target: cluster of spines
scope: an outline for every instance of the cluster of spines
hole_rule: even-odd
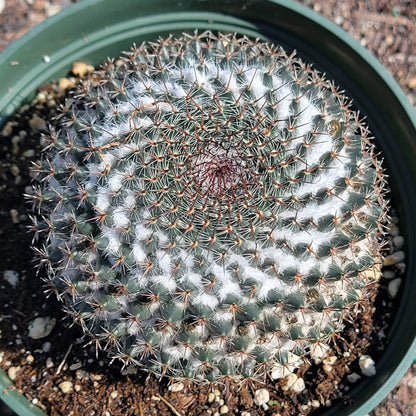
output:
[[[181,377],[212,379],[226,375],[251,377],[263,374],[292,352],[302,356],[313,342],[327,342],[333,332],[341,329],[343,316],[366,289],[365,273],[380,257],[377,235],[385,219],[384,176],[366,128],[341,92],[297,57],[269,44],[229,35],[205,33],[178,39],[169,38],[135,48],[117,63],[108,61],[64,107],[58,132],[52,131],[45,159],[38,169],[44,183],[34,195],[45,217],[34,226],[38,232],[45,231],[47,245],[38,253],[49,266],[50,286],[66,304],[69,313],[100,345],[127,363],[140,365],[157,373]]]

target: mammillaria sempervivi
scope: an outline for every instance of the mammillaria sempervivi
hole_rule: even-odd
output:
[[[36,245],[42,263],[47,265],[49,284],[69,313],[99,345],[128,365],[137,365],[158,374],[202,380],[217,380],[224,376],[261,378],[269,371],[279,374],[279,368],[309,354],[315,348],[325,351],[334,333],[340,333],[345,318],[352,318],[381,259],[383,224],[386,220],[385,179],[367,128],[341,91],[308,64],[272,44],[231,34],[205,32],[141,44],[116,61],[108,61],[67,101],[53,129],[38,169],[40,181],[33,195],[41,213],[34,226],[44,246]]]

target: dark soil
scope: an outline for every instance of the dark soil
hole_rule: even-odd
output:
[[[38,157],[39,144],[45,125],[40,121],[52,118],[63,93],[55,84],[42,90],[33,105],[25,107],[3,129],[0,139],[0,175],[2,179],[0,198],[0,237],[3,241],[0,262],[0,272],[11,270],[17,273],[17,285],[13,286],[4,280],[0,281],[0,338],[1,366],[10,374],[16,373],[15,387],[51,415],[136,415],[140,416],[161,415],[205,415],[228,414],[251,416],[291,415],[317,413],[337,400],[347,407],[351,403],[347,392],[350,383],[345,378],[352,372],[360,373],[356,358],[365,353],[377,360],[385,342],[381,335],[387,325],[394,306],[392,302],[382,302],[386,298],[385,285],[369,288],[371,295],[368,303],[363,304],[359,322],[347,326],[342,339],[338,340],[337,360],[330,371],[322,365],[303,364],[296,374],[304,379],[310,394],[286,392],[268,379],[264,383],[248,383],[238,386],[225,383],[219,386],[200,386],[184,385],[182,391],[171,391],[181,387],[177,382],[172,389],[167,380],[160,380],[143,373],[120,375],[120,368],[116,362],[110,366],[105,354],[96,354],[94,345],[89,345],[78,325],[69,328],[57,302],[52,298],[46,299],[43,284],[34,271],[30,249],[31,236],[27,231],[30,209],[22,197],[30,183],[29,163]],[[399,1],[394,4],[383,0],[338,2],[334,0],[322,1],[301,1],[342,26],[363,43],[387,66],[408,94],[411,101],[416,104],[416,2]],[[7,0],[5,9],[0,15],[0,49],[46,15],[52,4],[64,6],[71,2],[57,1],[48,4],[42,0]],[[416,369],[410,369],[401,382],[389,396],[372,412],[371,416],[392,415],[416,415]],[[28,325],[36,317],[56,316],[57,322],[51,334],[44,338],[36,340],[28,337]],[[263,407],[254,404],[254,392],[265,387],[270,393],[270,405]]]

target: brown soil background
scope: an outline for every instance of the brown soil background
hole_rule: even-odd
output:
[[[411,103],[416,107],[416,0],[296,0],[302,4],[307,6],[331,20],[341,27],[373,53],[380,62],[384,65],[406,93]],[[20,37],[28,30],[49,16],[78,1],[76,0],[0,0],[0,52],[4,49],[14,40]],[[416,364],[413,364],[392,391],[368,416],[411,416],[416,415]],[[0,403],[0,416],[11,416],[15,414]]]

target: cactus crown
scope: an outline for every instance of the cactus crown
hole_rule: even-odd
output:
[[[291,353],[302,357],[313,345],[327,343],[332,333],[342,330],[342,322],[365,293],[369,270],[379,261],[381,225],[386,216],[383,174],[367,129],[340,90],[293,54],[288,55],[281,47],[235,35],[206,33],[167,38],[135,47],[116,62],[109,61],[64,105],[58,129],[52,131],[39,171],[42,182],[34,194],[43,217],[33,227],[45,236],[43,249],[37,249],[48,268],[48,281],[69,312],[98,343],[128,364],[139,365],[156,373],[202,380],[215,380],[222,376],[255,377],[286,363]]]

